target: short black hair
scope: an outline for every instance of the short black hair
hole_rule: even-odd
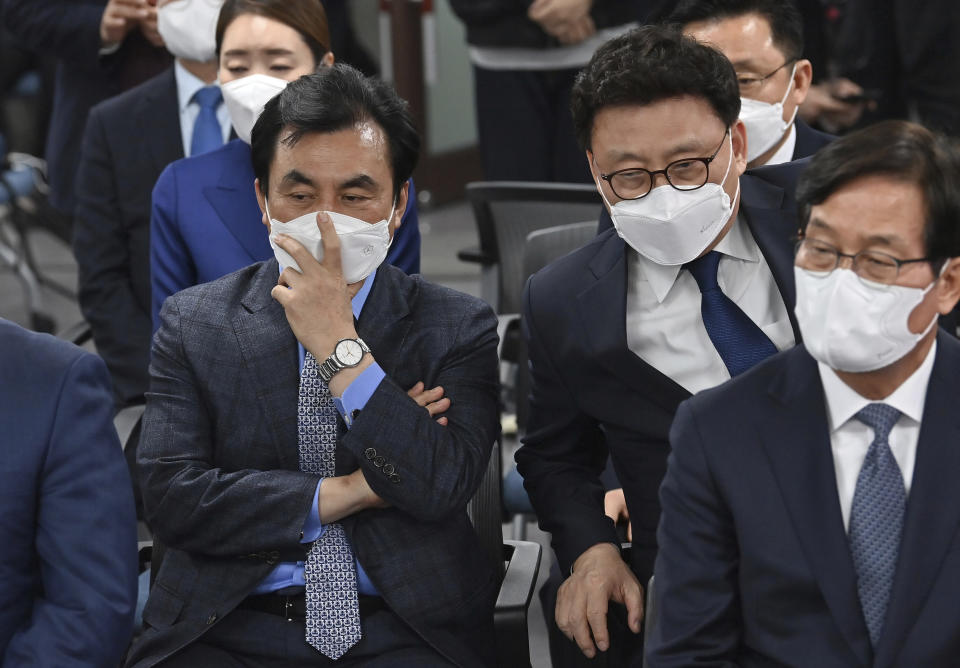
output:
[[[769,24],[774,45],[779,49],[788,62],[802,58],[804,47],[803,18],[790,0],[680,0],[672,13],[668,16],[667,21],[683,27],[695,22],[708,21],[717,21],[749,14],[757,14],[763,17]]]
[[[381,127],[386,135],[392,172],[395,198],[412,174],[419,157],[420,139],[405,101],[399,97],[393,87],[379,79],[366,76],[351,66],[339,63],[331,67],[300,77],[267,103],[252,130],[251,155],[254,172],[264,194],[268,192],[270,167],[279,142],[292,147],[307,133],[332,133],[351,128],[360,123],[372,121]]]
[[[798,181],[796,196],[799,208],[801,231],[805,231],[813,206],[821,204],[839,189],[860,178],[877,175],[916,184],[923,194],[926,217],[924,238],[926,257],[934,263],[960,255],[960,151],[954,142],[917,124],[905,121],[885,121],[839,138],[816,153]]]
[[[733,126],[739,115],[741,102],[736,74],[730,62],[719,52],[683,35],[676,26],[648,25],[630,31],[606,42],[597,50],[585,68],[578,74],[571,93],[571,107],[576,135],[582,147],[589,150],[595,114],[602,108],[623,105],[647,105],[666,99],[687,95],[701,98],[708,102],[725,126]]]

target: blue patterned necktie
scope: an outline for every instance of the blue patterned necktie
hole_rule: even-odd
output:
[[[882,403],[871,403],[857,413],[856,418],[874,430],[874,438],[867,452],[857,480],[849,521],[849,542],[857,579],[857,587],[864,616],[873,646],[877,646],[885,619],[897,561],[906,500],[906,494],[901,471],[891,451],[887,437],[901,414],[897,409]]]
[[[353,554],[342,527],[339,523],[326,524],[323,535],[311,545],[305,565],[304,577],[306,584],[306,641],[330,659],[337,659],[358,642],[361,636],[356,575]],[[300,470],[326,477],[333,477],[338,428],[336,408],[326,383],[319,377],[317,360],[307,351],[300,379],[298,409],[298,433]]]
[[[217,109],[222,100],[222,94],[219,86],[211,85],[197,90],[192,99],[201,108],[194,124],[191,141],[191,157],[217,149],[224,144],[222,130],[216,113]]]
[[[718,284],[717,275],[721,253],[712,251],[684,265],[696,281],[701,292],[701,315],[709,337],[731,375],[736,376],[777,352],[777,348],[755,323],[730,299],[723,293]]]

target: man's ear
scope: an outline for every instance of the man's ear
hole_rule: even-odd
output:
[[[940,286],[937,293],[937,304],[938,310],[941,314],[945,315],[951,312],[960,300],[960,258],[950,258],[939,279]]]
[[[409,196],[410,181],[407,179],[401,188],[397,197],[393,213],[393,218],[390,222],[391,235],[397,231],[402,223],[402,219],[407,207]]]
[[[806,59],[802,59],[797,61],[793,79],[794,89],[791,95],[794,103],[798,106],[802,104],[808,95],[810,87],[812,83],[812,65],[810,61]]]
[[[743,122],[739,118],[731,127],[730,132],[734,157],[734,171],[737,176],[742,175],[746,169],[747,165],[747,139],[746,128]]]
[[[270,233],[271,229],[269,218],[267,214],[266,197],[262,191],[259,179],[255,179],[254,185],[257,201],[261,211],[261,217],[262,223],[268,228],[268,234]]]

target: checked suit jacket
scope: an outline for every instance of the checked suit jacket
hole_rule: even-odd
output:
[[[274,259],[181,292],[166,300],[155,342],[139,458],[146,514],[167,550],[143,616],[147,629],[127,665],[152,666],[195,640],[238,605],[287,553],[302,549],[300,535],[319,477],[299,470],[297,424],[299,371],[297,342],[278,303],[269,295],[280,273]],[[362,468],[371,488],[392,507],[366,510],[340,520],[358,560],[391,609],[443,655],[459,666],[487,665],[493,645],[493,607],[499,581],[466,515],[466,506],[481,481],[499,428],[496,318],[485,303],[382,264],[356,326],[386,375],[348,432],[342,423],[336,454],[337,476]],[[421,379],[429,388],[441,384],[452,403],[445,428],[408,397],[405,390]],[[390,478],[365,455],[370,447],[395,469]]]

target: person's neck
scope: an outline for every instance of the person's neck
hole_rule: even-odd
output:
[[[752,161],[747,164],[747,170],[766,165],[783,146],[790,136],[793,125],[791,124],[778,142],[772,147]]]
[[[736,220],[739,213],[740,201],[739,193],[738,192],[730,218],[720,232],[711,243],[698,257],[701,257],[711,252],[722,241],[732,228]]]
[[[834,370],[838,377],[846,384],[859,394],[865,398],[876,401],[882,400],[888,397],[895,391],[921,366],[935,340],[938,328],[935,326],[907,355],[892,364],[877,370],[868,372],[856,373]]]
[[[202,81],[206,84],[211,84],[217,79],[218,64],[216,60],[207,62],[203,62],[178,58],[177,61],[185,70]]]

